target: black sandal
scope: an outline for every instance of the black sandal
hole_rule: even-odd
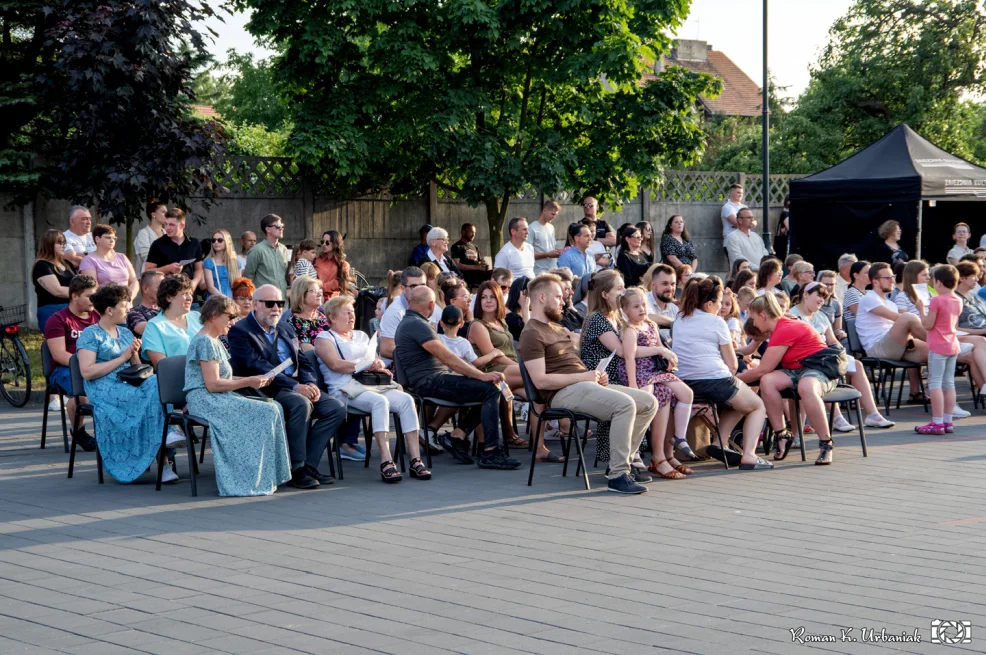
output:
[[[402,479],[402,474],[400,473],[392,460],[381,463],[380,467],[382,480],[389,484],[399,483]]]
[[[794,443],[794,438],[789,428],[782,431],[775,433],[774,442],[775,450],[774,461],[782,461],[787,457]],[[781,444],[781,440],[785,440],[783,446]]]
[[[432,474],[425,466],[420,458],[413,458],[409,464],[409,473],[410,477],[422,480],[429,480],[432,478]]]

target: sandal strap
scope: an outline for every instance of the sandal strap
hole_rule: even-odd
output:
[[[381,472],[385,472],[391,469],[396,470],[397,468],[393,460],[388,460],[390,461],[380,463],[380,468]]]
[[[821,451],[834,450],[834,444],[832,439],[827,440],[819,440],[819,448]]]

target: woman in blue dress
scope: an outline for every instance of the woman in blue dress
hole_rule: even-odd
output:
[[[227,353],[218,338],[227,334],[231,321],[238,316],[237,305],[229,298],[217,295],[209,298],[200,310],[204,328],[190,342],[186,356],[185,389],[190,414],[208,417],[217,483],[221,496],[252,496],[273,494],[278,485],[291,479],[290,461],[281,406],[268,398],[254,399],[235,393],[236,389],[265,387],[271,381],[261,376],[233,377]]]
[[[209,241],[211,245],[208,255],[203,262],[203,276],[207,289],[207,296],[222,295],[232,298],[231,283],[240,276],[236,253],[230,234],[225,230],[217,230]]]
[[[129,289],[117,284],[109,284],[100,288],[90,299],[100,315],[100,321],[84,330],[77,341],[77,354],[86,394],[95,411],[96,440],[106,471],[121,483],[130,483],[145,472],[153,462],[160,448],[164,416],[158,393],[158,382],[155,375],[147,379],[137,388],[119,379],[117,372],[138,362],[141,342],[124,325],[131,306]],[[170,467],[165,467],[163,481],[172,481],[178,479]]]

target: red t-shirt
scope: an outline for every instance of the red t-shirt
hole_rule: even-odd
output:
[[[803,359],[818,352],[826,346],[817,331],[807,322],[782,317],[778,320],[775,330],[771,333],[768,347],[789,346],[782,357],[780,367],[790,369],[799,369],[803,367],[799,362]]]
[[[85,328],[98,322],[101,317],[96,310],[90,310],[88,319],[81,318],[72,313],[68,307],[66,307],[52,315],[46,323],[44,336],[46,340],[64,336],[66,352],[70,355],[76,353],[76,342]]]

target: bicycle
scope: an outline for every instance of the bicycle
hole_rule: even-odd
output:
[[[19,305],[8,308],[0,307],[0,393],[13,407],[22,407],[27,404],[31,393],[31,377],[30,362],[25,348],[19,337],[19,324],[26,320],[26,305]]]

